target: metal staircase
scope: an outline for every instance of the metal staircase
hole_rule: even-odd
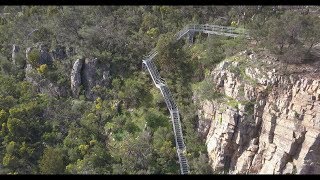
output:
[[[187,160],[185,156],[186,148],[184,142],[183,136],[180,119],[179,111],[170,91],[165,82],[161,77],[156,67],[152,61],[152,59],[145,59],[147,60],[143,60],[143,62],[145,66],[148,70],[156,87],[160,89],[161,93],[163,96],[167,107],[170,112],[173,128],[176,145],[177,152],[179,160],[180,166],[181,174],[188,174],[189,172],[189,168]]]
[[[168,87],[167,86],[165,81],[161,78],[160,74],[152,60],[157,54],[157,52],[154,48],[148,55],[144,57],[143,62],[144,65],[147,69],[156,87],[160,89],[161,93],[163,96],[167,107],[170,112],[172,122],[177,152],[179,160],[180,166],[180,170],[181,174],[189,174],[189,167],[187,159],[185,155],[186,153],[186,147],[184,143],[183,135],[181,125],[179,112],[178,108]],[[210,34],[221,35],[231,37],[236,37],[242,35],[246,37],[249,37],[247,32],[243,29],[233,27],[229,27],[213,25],[209,25],[189,25],[184,28],[178,32],[175,36],[175,40],[177,41],[183,37],[184,35],[188,34],[189,42],[193,42],[193,34],[196,32],[200,32]]]

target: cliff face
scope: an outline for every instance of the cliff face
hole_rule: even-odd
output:
[[[220,63],[212,72],[208,80],[213,86],[212,93],[217,93],[221,94],[218,98],[200,101],[198,131],[206,140],[207,150],[212,168],[217,171],[223,171],[231,173],[276,174],[296,173],[299,174],[320,173],[320,76],[310,77],[307,73],[289,74],[285,74],[281,64],[274,61],[270,61],[271,57],[262,56],[255,54],[248,55],[244,52],[239,54]]]

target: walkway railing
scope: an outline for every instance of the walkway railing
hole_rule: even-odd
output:
[[[152,60],[157,54],[156,48],[154,49],[146,55],[143,61],[143,63],[147,69],[156,87],[160,89],[161,93],[163,96],[167,107],[170,112],[172,122],[177,152],[178,158],[179,158],[180,168],[181,174],[189,174],[189,167],[187,159],[185,155],[186,153],[186,147],[184,143],[184,140],[181,125],[179,111],[177,106],[170,91],[165,82],[163,78],[161,78],[160,74]],[[249,38],[247,31],[244,29],[239,28],[204,24],[206,25],[199,25],[193,24],[195,25],[189,25],[184,28],[177,33],[176,32],[175,39],[177,40],[181,39],[185,35],[189,33],[200,32],[209,34],[213,34],[226,36],[231,37],[236,37],[241,35]]]

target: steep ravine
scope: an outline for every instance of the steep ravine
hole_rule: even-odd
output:
[[[211,167],[217,172],[263,174],[320,174],[320,76],[311,77],[306,74],[286,74],[283,69],[284,65],[273,60],[271,56],[264,56],[242,52],[237,55],[227,59],[216,66],[207,79],[212,86],[212,92],[220,95],[210,100],[200,99],[198,114],[200,118],[197,131],[205,138]]]

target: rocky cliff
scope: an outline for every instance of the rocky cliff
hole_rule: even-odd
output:
[[[217,172],[264,174],[311,174],[320,174],[320,76],[312,66],[305,67],[301,72],[297,73],[290,71],[291,66],[279,63],[271,56],[264,53],[254,54],[246,52],[241,52],[235,56],[227,59],[219,64],[206,79],[212,86],[211,93],[215,95],[210,99],[200,99],[198,113],[200,118],[197,131],[205,138],[211,167]],[[300,65],[293,69],[299,69]]]

